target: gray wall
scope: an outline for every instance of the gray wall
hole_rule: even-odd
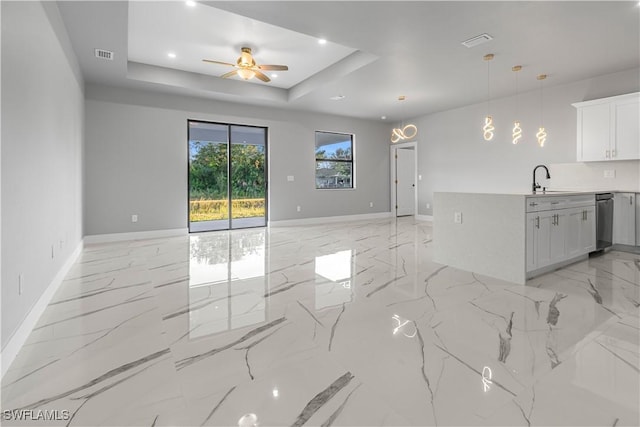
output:
[[[270,221],[318,217],[385,212],[389,211],[388,125],[382,123],[329,115],[289,111],[181,96],[94,85],[86,85],[85,234],[90,235],[183,228],[187,228],[187,120],[191,119],[263,126],[268,126]],[[315,190],[314,135],[315,130],[355,133],[356,190]],[[137,223],[130,222],[132,213],[140,216]],[[286,181],[289,174],[296,178],[293,182]],[[295,210],[299,204],[301,212]]]
[[[514,146],[511,142],[511,129],[515,114],[515,97],[491,100],[491,112],[496,130],[494,138],[490,143],[483,140],[481,129],[487,110],[486,102],[461,108],[420,117],[413,120],[419,128],[418,173],[423,175],[423,179],[419,184],[419,214],[431,215],[433,211],[433,193],[438,191],[489,192],[514,192],[530,191],[533,167],[538,164],[571,163],[576,162],[576,109],[570,105],[575,102],[640,91],[640,69],[630,70],[560,86],[554,86],[552,74],[544,83],[544,123],[549,137],[544,148],[538,147],[535,137],[540,121],[540,91],[519,94],[519,115],[522,125],[524,137],[520,144]],[[554,186],[553,175],[549,185]],[[527,72],[525,67],[521,73]]]
[[[10,2],[2,1],[1,85],[2,120],[1,173],[2,235],[1,268],[2,319],[1,340],[3,348],[26,316],[82,239],[82,159],[84,103],[83,82],[55,2]],[[18,294],[18,274],[23,274],[23,294]]]

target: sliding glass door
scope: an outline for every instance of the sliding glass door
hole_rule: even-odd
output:
[[[267,197],[266,184],[266,164],[267,158],[266,145],[267,129],[262,127],[234,125],[196,121],[189,121],[188,145],[189,149],[189,232],[207,231],[266,226]]]

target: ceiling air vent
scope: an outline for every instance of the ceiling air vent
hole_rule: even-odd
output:
[[[113,60],[114,52],[102,49],[95,49],[95,57],[101,59],[109,60]]]
[[[468,48],[471,48],[481,44],[489,41],[493,39],[493,37],[486,33],[479,35],[471,38],[462,42],[462,46],[463,45]]]

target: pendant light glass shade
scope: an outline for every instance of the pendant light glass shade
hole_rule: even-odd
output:
[[[520,120],[516,119],[512,130],[512,142],[515,146],[519,142],[522,137],[522,132]],[[518,80],[517,73],[523,68],[519,65],[516,66],[512,67],[512,71],[516,72],[515,73],[516,101],[516,109],[515,107],[516,118],[518,115]]]
[[[490,108],[490,69],[489,62],[494,58],[494,54],[486,54],[483,58],[487,63],[487,114],[484,120],[483,133],[483,137],[485,141],[490,141],[494,138],[494,134],[493,117],[489,114]]]
[[[547,77],[545,74],[541,74],[536,77],[540,82],[540,118],[541,124],[536,135],[537,141],[540,147],[544,147],[546,141],[547,135],[543,122],[543,80]]]
[[[249,69],[242,69],[242,68],[237,70],[237,74],[242,78],[245,80],[247,80],[252,78],[255,76],[255,72]]]

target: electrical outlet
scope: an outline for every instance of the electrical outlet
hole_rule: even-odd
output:
[[[374,205],[373,202],[369,202],[369,206],[371,209]]]
[[[615,178],[615,170],[604,170],[604,178]]]
[[[462,213],[460,212],[454,212],[454,223],[461,224],[462,222]]]
[[[422,180],[422,176],[420,173],[418,176],[418,180],[421,181]]]
[[[297,206],[297,212],[301,212],[301,206]]]
[[[18,295],[22,295],[23,291],[23,282],[24,280],[23,275],[21,272],[18,276]]]
[[[287,181],[292,182],[294,181],[294,176],[290,175],[288,176],[287,177]]]
[[[131,222],[134,223],[138,222],[138,215],[136,214],[132,214],[131,217]]]
[[[428,209],[432,208],[431,207],[430,203],[426,203],[426,208]]]

